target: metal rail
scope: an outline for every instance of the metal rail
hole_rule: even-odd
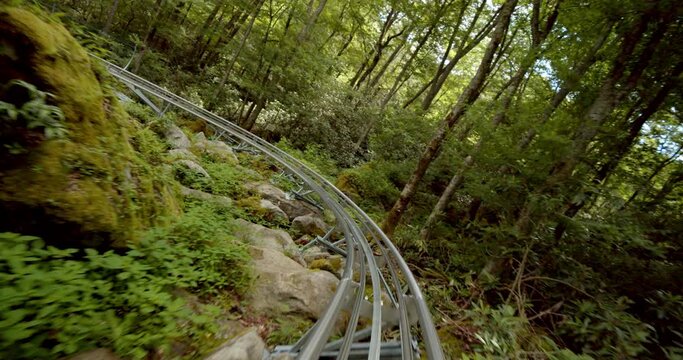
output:
[[[331,211],[337,220],[336,228],[344,236],[346,263],[337,291],[324,313],[315,325],[295,345],[277,347],[276,351],[289,353],[299,359],[314,359],[331,356],[341,359],[365,357],[372,360],[383,358],[390,353],[391,358],[413,359],[418,351],[414,344],[417,339],[411,330],[412,325],[420,325],[422,343],[429,359],[440,360],[444,357],[432,318],[417,281],[396,247],[373,221],[350,199],[327,180],[287,153],[235,124],[208,111],[110,62],[97,58],[103,63],[111,75],[129,87],[146,102],[153,104],[142,92],[162,100],[166,105],[152,107],[158,112],[164,111],[169,105],[173,105],[205,121],[220,130],[221,136],[230,137],[250,146],[279,164],[321,199],[322,205]],[[345,334],[342,339],[328,344],[329,337],[344,310],[350,310],[350,315]],[[382,329],[399,327],[399,341],[382,342]],[[369,328],[356,332],[358,322],[361,317],[371,318],[372,324]],[[372,304],[365,297],[367,274],[372,288]],[[358,265],[359,279],[354,282],[354,265]],[[357,343],[370,334],[370,341],[366,343]],[[382,304],[384,295],[392,300],[387,304]],[[391,281],[387,282],[384,276],[389,276]],[[375,249],[379,250],[379,255],[375,255]]]

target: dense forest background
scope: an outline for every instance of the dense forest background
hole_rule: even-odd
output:
[[[39,2],[48,11],[60,15],[89,50],[184,96],[303,157],[368,210],[400,246],[426,288],[445,349],[451,354],[476,350],[494,357],[539,357],[556,347],[598,358],[681,358],[683,345],[683,131],[681,113],[683,6],[676,0],[428,0],[296,0],[80,0],[46,1]]]

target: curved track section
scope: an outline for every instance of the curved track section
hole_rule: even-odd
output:
[[[166,106],[173,105],[209,123],[230,140],[246,144],[277,163],[316,195],[323,206],[333,213],[336,219],[336,230],[344,236],[339,248],[346,255],[346,264],[337,290],[325,312],[312,328],[294,345],[276,347],[275,352],[286,353],[298,359],[336,358],[341,359],[414,359],[419,357],[419,349],[423,349],[429,359],[440,360],[444,357],[430,312],[415,278],[396,247],[373,221],[350,199],[327,180],[290,155],[237,125],[210,112],[114,64],[98,58],[114,77],[129,87],[153,106],[141,91],[163,101]],[[344,321],[341,313],[346,313],[348,322],[344,336],[339,340],[328,342],[333,329]],[[383,331],[398,329],[393,341],[383,341]],[[357,329],[360,318],[372,318],[371,326],[364,329]],[[369,342],[359,342],[369,336]]]

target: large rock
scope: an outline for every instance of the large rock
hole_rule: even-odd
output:
[[[182,186],[181,187],[181,194],[188,198],[209,202],[213,203],[222,207],[228,208],[232,206],[232,199],[228,198],[229,197],[215,195]]]
[[[291,226],[293,230],[299,234],[303,234],[323,236],[326,232],[329,227],[325,223],[322,219],[316,216],[308,215],[304,215],[298,217],[293,220]]]
[[[319,271],[309,270],[281,253],[270,249],[253,247],[251,251],[256,279],[249,296],[250,304],[255,311],[269,314],[278,313],[292,313],[301,314],[316,319],[320,317],[327,307],[337,288],[339,281],[334,275],[326,271]]]
[[[289,218],[285,212],[270,201],[265,199],[261,199],[259,204],[261,208],[263,208],[266,214],[265,215],[267,220],[272,222],[281,223],[289,223]]]
[[[190,160],[195,162],[199,161],[198,157],[189,150],[187,149],[173,149],[168,152],[170,159],[173,160]]]
[[[229,341],[223,345],[215,352],[204,360],[262,360],[264,356],[265,344],[254,329],[248,330],[248,332]]]
[[[10,153],[7,146],[0,147],[0,232],[14,232],[42,237],[46,242],[64,247],[97,246],[105,248],[111,246],[124,248],[137,239],[139,232],[156,225],[159,220],[181,211],[176,195],[157,166],[152,166],[135,150],[140,144],[134,137],[140,134],[141,126],[125,112],[107,80],[111,78],[102,66],[95,62],[63,26],[54,21],[45,21],[26,10],[3,5],[0,9],[0,83],[4,85],[17,78],[34,85],[38,90],[53,94],[46,102],[61,109],[63,119],[55,119],[55,124],[68,132],[62,136],[46,136],[44,127],[29,129],[25,121],[4,122],[0,143],[20,145],[24,154]],[[0,100],[22,107],[27,101],[25,96],[10,96],[3,87],[0,91]]]
[[[238,160],[231,147],[224,142],[219,140],[208,140],[202,131],[193,137],[194,142],[193,147],[198,151],[210,157],[215,161],[225,162],[233,164],[237,164]]]
[[[186,149],[190,147],[191,143],[189,139],[181,129],[177,125],[171,124],[166,129],[164,133],[164,137],[166,141],[172,149]]]
[[[245,185],[246,188],[258,194],[263,198],[275,203],[279,202],[281,200],[286,200],[286,193],[282,190],[269,183],[250,183]]]
[[[202,166],[195,162],[191,160],[179,160],[175,162],[184,167],[192,173],[199,176],[204,177],[208,179],[211,177],[208,173]]]
[[[235,234],[237,237],[255,246],[274,250],[283,253],[296,247],[290,235],[286,232],[282,230],[278,230],[270,229],[261,225],[252,223],[242,219],[238,219],[234,221],[238,228]]]
[[[245,185],[247,188],[255,192],[265,199],[270,201],[286,213],[289,219],[292,220],[297,217],[307,215],[315,215],[321,217],[322,215],[321,211],[313,205],[303,201],[292,199],[288,199],[287,194],[282,190],[269,183],[253,183]]]
[[[302,254],[305,262],[310,265],[313,261],[323,259],[329,259],[332,255],[327,251],[321,247],[317,246],[311,246],[305,250]]]

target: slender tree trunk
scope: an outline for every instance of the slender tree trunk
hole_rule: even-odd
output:
[[[543,29],[540,28],[540,0],[533,0],[533,14],[531,20],[531,26],[533,37],[532,45],[519,68],[513,76],[510,82],[504,97],[501,102],[501,107],[494,116],[492,120],[493,128],[493,132],[504,121],[513,99],[528,71],[533,66],[540,55],[541,46],[546,39],[555,24],[558,14],[560,1],[557,2]],[[465,160],[462,167],[457,171],[444,191],[432,211],[422,229],[420,234],[422,241],[427,241],[430,236],[431,230],[436,223],[448,204],[453,195],[463,183],[465,179],[465,173],[470,168],[474,161],[473,155],[468,155]],[[482,148],[483,138],[478,141],[473,152],[475,154]]]
[[[199,54],[200,50],[200,46],[203,42],[203,41],[216,18],[219,12],[224,6],[227,0],[219,0],[214,6],[212,10],[201,26],[197,32],[197,34],[191,54],[195,55]]]
[[[664,184],[661,189],[657,192],[653,198],[644,204],[645,209],[653,209],[664,201],[669,194],[671,194],[680,183],[683,182],[683,169],[679,168],[671,173],[669,177]]]
[[[592,180],[592,184],[596,186],[601,185],[618,165],[631,148],[637,139],[643,126],[648,120],[660,107],[671,91],[679,84],[678,77],[683,69],[683,62],[680,62],[675,68],[672,74],[667,75],[665,83],[629,127],[627,135],[623,140],[614,145],[615,152],[606,163],[601,166]],[[555,228],[555,236],[556,240],[561,239],[567,228],[569,220],[578,214],[590,200],[594,192],[582,191],[582,196],[580,196],[580,201],[571,203],[564,212],[563,217],[559,222]]]
[[[494,15],[482,29],[470,42],[461,41],[453,58],[444,66],[444,59],[442,59],[441,64],[437,70],[435,77],[431,80],[427,86],[412,98],[410,102],[418,98],[425,90],[429,89],[422,102],[421,106],[423,111],[427,111],[431,106],[440,91],[453,70],[460,60],[477,46],[493,28],[494,20],[497,15]],[[486,5],[486,1],[483,1],[477,9],[474,17],[463,37],[468,36],[473,30]],[[457,25],[454,29],[455,33],[460,26],[464,13],[461,12],[457,21]],[[450,39],[445,56],[447,57],[450,52],[450,47],[454,38]],[[410,104],[406,103],[405,107]]]
[[[114,0],[111,7],[110,7],[105,25],[102,31],[104,34],[108,34],[111,30],[115,16],[119,6],[120,0]]]
[[[207,105],[207,110],[212,110],[221,96],[225,85],[235,64],[237,59],[241,53],[251,32],[255,21],[257,17],[262,5],[264,0],[259,0],[255,9],[254,9],[252,17],[246,29],[238,48],[235,52],[216,89],[216,91]]]
[[[384,39],[390,29],[398,18],[398,14],[393,7],[384,22],[377,40],[373,47],[372,51],[365,60],[364,60],[359,69],[351,80],[350,85],[356,89],[359,89],[362,83],[372,72],[381,58],[384,49],[392,39],[400,35],[400,33],[391,36],[386,40]]]
[[[461,119],[469,106],[473,104],[478,98],[486,78],[491,70],[491,64],[497,49],[500,44],[509,25],[512,14],[517,4],[517,0],[507,0],[503,5],[490,40],[476,74],[471,80],[467,88],[463,91],[454,107],[441,123],[435,134],[426,147],[419,160],[417,166],[410,179],[403,189],[400,195],[383,224],[383,230],[388,234],[392,234],[408,205],[416,192],[417,188],[428,168],[439,153],[444,140],[450,131]]]
[[[153,18],[149,28],[143,41],[139,52],[133,61],[133,65],[132,72],[137,73],[142,65],[142,61],[150,44],[153,40],[157,30],[157,25],[164,11],[163,5],[162,1],[158,0],[156,4],[157,8],[156,16]]]
[[[465,174],[464,169],[472,165],[473,161],[473,157],[468,155],[463,164],[462,169],[453,176],[432,210],[420,232],[420,237],[422,241],[427,241],[431,235],[431,232],[433,228],[438,222],[449,202],[452,196],[458,188],[460,188],[464,182],[465,178]]]
[[[385,97],[383,98],[381,106],[383,110],[396,93],[401,85],[407,77],[408,71],[410,71],[412,64],[417,57],[419,53],[426,43],[432,34],[437,22],[441,17],[439,16],[430,26],[425,33],[420,39],[417,44],[417,45],[406,62],[403,66],[401,71],[395,80],[391,88]]]
[[[394,49],[388,58],[382,66],[376,75],[368,82],[367,87],[369,91],[376,88],[381,79],[385,74],[390,65],[391,65],[405,45],[408,39],[410,33],[408,30],[405,34],[402,40]]]
[[[570,153],[554,165],[548,178],[542,186],[538,189],[536,193],[547,193],[567,181],[585,153],[589,145],[609,115],[626,94],[635,88],[642,74],[646,68],[657,45],[663,36],[661,31],[664,26],[658,26],[640,54],[634,66],[629,66],[633,54],[644,35],[650,18],[643,15],[631,31],[625,34],[620,47],[620,51],[615,60],[610,73],[600,89],[595,99],[584,115],[584,123],[579,128],[575,136]],[[531,221],[533,214],[529,202],[526,203],[515,226],[522,237],[528,236],[532,232]],[[631,73],[626,76],[627,71],[630,67]]]
[[[318,19],[321,14],[326,6],[327,0],[320,0],[317,8],[312,12],[312,7],[313,1],[309,2],[308,13],[308,18],[305,25],[297,36],[297,42],[300,44],[306,41],[310,35],[310,33]]]
[[[660,162],[654,170],[650,174],[647,179],[643,182],[642,186],[638,187],[634,192],[620,208],[619,210],[622,211],[631,205],[640,194],[644,191],[648,190],[651,185],[652,180],[658,175],[669,165],[674,162],[675,159],[677,159],[683,149],[683,147],[679,147],[675,153],[664,161]]]

